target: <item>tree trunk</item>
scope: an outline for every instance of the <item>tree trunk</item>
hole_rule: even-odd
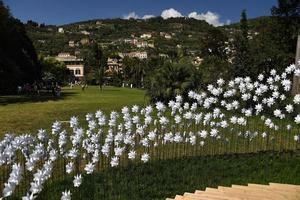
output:
[[[102,80],[101,67],[99,69],[99,88],[102,92]]]
[[[292,92],[295,96],[295,94],[299,94],[300,92],[300,77],[298,76],[299,77],[294,76],[293,81],[293,87]],[[300,68],[300,62],[299,64],[300,56],[300,35],[298,35],[298,38],[296,52],[296,57],[295,62],[296,68]]]

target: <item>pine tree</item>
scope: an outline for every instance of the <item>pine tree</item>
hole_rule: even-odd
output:
[[[87,81],[96,81],[99,85],[99,89],[102,90],[102,87],[104,83],[105,73],[104,75],[106,64],[107,66],[107,61],[106,57],[101,48],[96,42],[93,42],[93,43],[89,49],[86,53],[85,58],[85,63],[86,67],[85,70],[86,74],[90,75],[92,76],[92,80],[89,80],[86,76]]]
[[[241,15],[240,24],[240,32],[236,33],[233,43],[233,47],[234,51],[233,56],[233,76],[235,77],[239,76],[243,77],[247,76],[254,77],[253,71],[251,65],[252,64],[251,59],[251,54],[249,42],[248,31],[249,30],[247,17],[246,10],[243,10]]]
[[[242,35],[244,39],[248,39],[248,30],[249,32],[248,22],[246,10],[244,9],[242,12],[240,22],[240,27],[242,34]]]

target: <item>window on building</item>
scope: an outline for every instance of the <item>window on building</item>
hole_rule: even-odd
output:
[[[76,69],[75,71],[75,75],[80,75],[81,73],[80,69]]]
[[[70,74],[74,74],[74,70],[70,70]]]

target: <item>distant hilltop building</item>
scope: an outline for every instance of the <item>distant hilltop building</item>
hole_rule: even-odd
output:
[[[165,37],[167,39],[171,39],[173,37],[169,34],[165,34],[164,38]]]
[[[159,52],[159,57],[164,58],[169,58],[168,54],[160,53]]]
[[[59,27],[58,30],[59,33],[64,33],[64,29],[61,27]]]
[[[69,40],[69,47],[75,47],[75,42],[71,40],[70,42]]]
[[[81,24],[79,25],[78,26],[79,29],[84,29],[85,27],[85,25]]]
[[[124,43],[128,44],[132,44],[135,45],[139,42],[137,41],[139,40],[135,39],[126,38],[125,40],[124,38]]]
[[[172,35],[168,33],[164,32],[160,32],[160,36],[165,38],[166,39],[171,39],[173,34],[174,37],[175,35],[175,33],[172,33]]]
[[[89,32],[85,30],[81,31],[81,33],[85,35],[90,35],[90,32]]]
[[[64,62],[66,66],[75,77],[76,80],[82,80],[84,76],[84,66],[83,59],[78,58],[75,56],[69,54],[71,53],[59,53],[58,56],[55,57],[55,59],[61,62]]]
[[[122,64],[123,66],[122,61],[123,61],[122,58],[108,58],[107,61],[107,68],[106,73],[113,74],[113,73],[117,73],[117,74],[122,72],[123,68],[122,70]]]
[[[148,47],[152,48],[156,47],[154,45],[154,42],[150,43],[148,43]]]
[[[119,56],[122,58],[127,57],[132,58],[147,59],[148,57],[147,52],[131,52],[129,53],[119,53]]]
[[[136,46],[138,48],[145,48],[147,47],[154,48],[154,44],[152,40],[152,43],[150,40],[149,44],[147,41],[135,39],[133,39],[127,38],[122,41],[126,44],[130,44]]]
[[[143,48],[148,47],[148,42],[146,41],[139,41],[141,42],[137,42],[136,45],[138,48]]]
[[[141,35],[140,38],[147,39],[151,38],[152,36],[152,34],[150,33],[145,33]]]
[[[132,39],[124,39],[124,43],[132,43]]]
[[[160,32],[160,36],[164,36],[166,33],[164,32]]]
[[[90,40],[88,38],[84,38],[80,40],[81,45],[84,45],[82,46],[90,44]]]
[[[194,64],[192,65],[199,66],[202,64],[203,60],[203,58],[201,58],[198,56],[196,57],[195,57],[192,63]]]

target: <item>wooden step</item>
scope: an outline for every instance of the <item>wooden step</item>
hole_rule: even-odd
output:
[[[183,196],[179,195],[176,195],[174,199],[177,200],[183,200]]]
[[[274,198],[285,200],[288,197],[286,192],[285,194],[281,192],[276,190],[272,190],[271,188],[261,188],[244,186],[236,185],[232,185],[232,188],[237,188],[245,191],[246,192],[253,194],[261,194],[265,196],[271,196],[269,197],[275,196]]]
[[[300,198],[300,192],[288,189],[288,190],[282,187],[275,187],[277,188],[272,187],[269,185],[264,185],[252,184],[248,184],[249,189],[252,188],[257,188],[262,190],[263,191],[268,190],[266,191],[270,191],[274,193],[282,195],[286,198],[288,198],[292,200],[299,200]]]
[[[219,190],[226,194],[227,196],[234,197],[242,199],[252,200],[256,199],[269,200],[273,200],[274,198],[275,197],[270,197],[262,194],[256,193],[252,193],[242,190],[243,189],[233,188],[223,187],[222,189],[220,186]]]
[[[270,185],[269,183],[270,187],[279,188],[281,188],[293,190],[300,191],[300,185],[283,184],[277,183],[270,183]]]
[[[167,198],[167,200],[300,200],[300,185],[296,185],[275,183],[270,183],[269,185],[265,185],[249,183],[248,185],[233,185],[230,187],[219,186],[218,188],[214,188],[206,187],[205,191],[197,190],[193,193],[187,192],[182,195],[176,195],[175,199]]]
[[[186,198],[190,199],[205,200],[227,200],[227,198],[220,196],[212,195],[206,193],[206,192],[204,193],[199,193],[201,194],[193,193],[185,193],[184,196],[185,200]]]

